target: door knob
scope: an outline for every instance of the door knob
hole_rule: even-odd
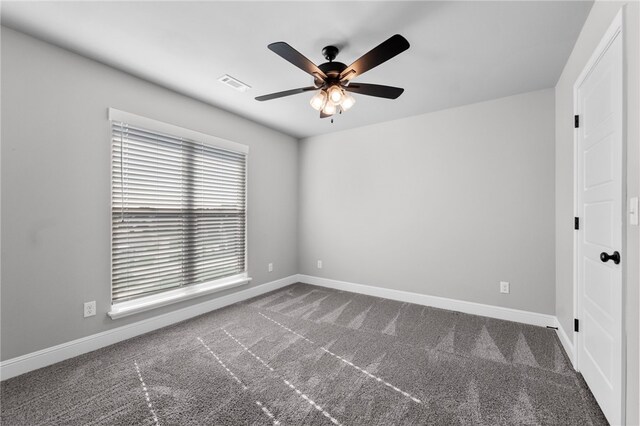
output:
[[[620,262],[620,254],[618,251],[614,251],[614,253],[610,255],[608,253],[604,252],[600,253],[600,258],[602,262],[606,262],[612,259],[615,264],[619,264]]]

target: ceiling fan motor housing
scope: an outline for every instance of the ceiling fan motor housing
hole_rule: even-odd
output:
[[[329,77],[327,82],[335,82],[339,81],[339,77],[341,72],[347,68],[346,64],[339,62],[328,62],[318,65],[318,68]]]
[[[347,68],[346,64],[339,62],[333,62],[339,53],[339,49],[335,46],[327,46],[322,49],[322,53],[325,58],[328,62],[318,65],[318,68],[327,75],[328,79],[324,82],[328,85],[339,83],[339,77],[341,72]]]

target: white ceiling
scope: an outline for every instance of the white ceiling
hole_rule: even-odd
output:
[[[493,2],[107,2],[12,2],[2,1],[2,24],[51,42],[158,84],[298,137],[311,136],[554,86],[571,51],[592,4],[584,1]],[[354,80],[403,87],[406,91],[396,101],[356,95],[356,105],[332,124],[309,106],[310,93],[257,103],[253,98],[263,94],[311,85],[311,77],[267,49],[267,43],[284,40],[316,63],[324,62],[320,49],[331,43],[342,48],[337,60],[348,64],[395,33],[402,34],[412,44],[409,50]],[[216,81],[222,74],[228,74],[250,85],[252,89],[242,94]]]

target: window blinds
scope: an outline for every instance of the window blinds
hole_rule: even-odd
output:
[[[170,135],[118,121],[112,122],[112,302],[119,302],[246,272],[246,154],[216,147],[206,143]]]

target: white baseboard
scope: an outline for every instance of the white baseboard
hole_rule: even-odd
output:
[[[194,305],[154,317],[85,337],[0,362],[0,378],[3,380],[77,356],[163,327],[263,294],[298,282],[298,275],[293,275]]]
[[[575,351],[572,338],[571,340],[568,335],[558,320],[556,324],[557,330],[557,334],[561,343],[571,362],[574,369],[576,369],[576,362]]]
[[[538,313],[490,305],[439,297],[404,291],[347,282],[300,274],[297,279],[301,282],[341,290],[394,300],[455,311],[539,326],[556,326],[556,316]]]

